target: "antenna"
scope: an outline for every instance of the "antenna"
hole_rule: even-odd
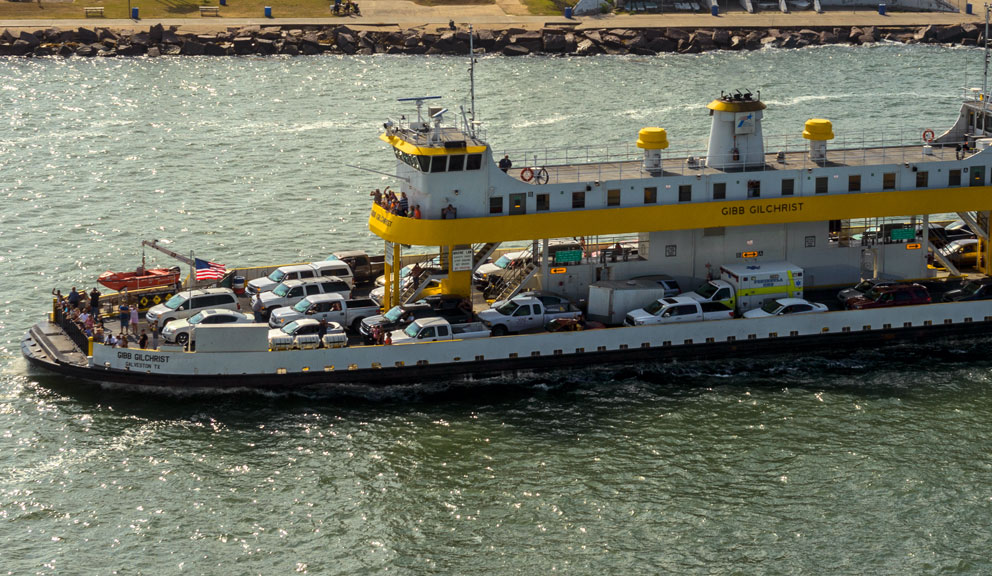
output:
[[[474,48],[474,36],[473,27],[470,23],[469,27],[470,43],[470,114],[471,122],[469,125],[469,133],[472,138],[476,138],[475,127],[475,95],[474,72],[475,59]],[[986,39],[988,32],[986,29]]]
[[[984,43],[984,62],[983,85],[982,96],[983,94],[983,101],[987,102],[988,98],[988,77],[990,57],[988,36],[989,32],[990,10],[992,10],[992,6],[990,4],[986,4],[985,19],[985,32],[983,37]]]

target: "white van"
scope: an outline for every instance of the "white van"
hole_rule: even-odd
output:
[[[252,279],[247,285],[247,292],[253,295],[272,290],[280,283],[290,280],[298,280],[331,276],[335,276],[348,283],[350,288],[354,286],[354,278],[350,266],[342,260],[329,260],[304,264],[283,266],[276,269],[266,277]]]

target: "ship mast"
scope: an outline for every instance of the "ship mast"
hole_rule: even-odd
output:
[[[989,33],[990,11],[992,11],[992,5],[986,3],[985,8],[985,30],[983,38],[984,42],[984,61],[983,84],[982,95],[983,101],[987,103],[989,95],[988,90],[988,78],[990,58],[989,43]]]
[[[472,138],[476,138],[475,94],[474,75],[474,66],[475,62],[474,49],[474,35],[473,26],[469,24],[470,66],[470,114],[469,133]],[[988,64],[988,58],[986,58],[986,71]],[[988,34],[988,30],[986,28],[986,38]]]

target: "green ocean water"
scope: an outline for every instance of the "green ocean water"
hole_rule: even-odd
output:
[[[991,574],[989,521],[992,492],[992,401],[988,341],[853,350],[709,362],[616,366],[461,383],[418,383],[385,392],[350,386],[318,395],[226,394],[156,394],[95,386],[27,369],[18,340],[44,313],[51,288],[91,287],[100,271],[135,266],[142,239],[169,238],[177,249],[232,266],[322,258],[335,249],[379,247],[365,228],[369,190],[389,181],[347,165],[390,171],[394,157],[376,137],[383,121],[413,112],[396,98],[439,94],[452,112],[469,101],[466,59],[378,56],[342,58],[0,59],[0,574],[548,574]],[[964,90],[981,84],[981,51],[923,46],[882,45],[694,56],[480,59],[476,109],[495,151],[517,157],[562,147],[629,146],[642,126],[665,126],[674,148],[702,148],[710,125],[705,105],[723,90],[762,90],[766,134],[798,133],[807,118],[829,118],[838,136],[909,142],[927,127],[939,132],[954,122]]]

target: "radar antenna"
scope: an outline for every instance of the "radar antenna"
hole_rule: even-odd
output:
[[[426,96],[424,97],[412,97],[398,98],[397,101],[402,102],[407,102],[411,101],[415,102],[417,110],[418,120],[418,124],[423,122],[422,108],[425,101],[429,100],[440,99],[442,96]]]

